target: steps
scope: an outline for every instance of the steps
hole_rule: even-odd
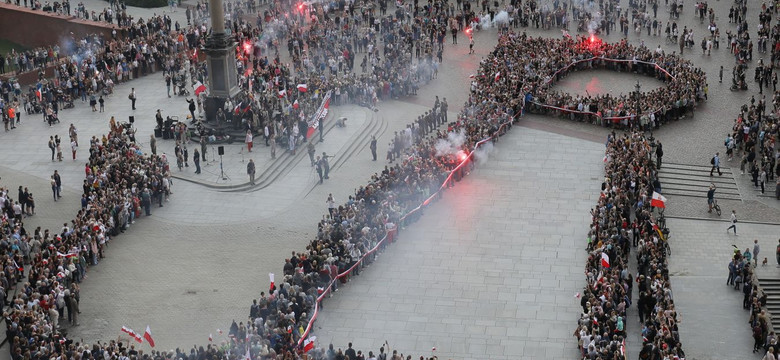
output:
[[[759,278],[758,280],[760,285],[767,295],[767,301],[766,308],[771,317],[771,324],[776,329],[780,329],[780,279]]]
[[[662,167],[659,171],[659,179],[661,183],[663,195],[667,196],[672,195],[703,198],[706,198],[710,184],[714,184],[717,188],[715,195],[715,199],[732,200],[741,201],[742,199],[733,174],[730,168],[721,168],[722,176],[715,174],[709,177],[711,166],[670,163],[663,163]]]

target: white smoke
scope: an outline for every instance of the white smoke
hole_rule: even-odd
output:
[[[506,11],[502,11],[496,14],[492,20],[491,19],[489,13],[479,18],[479,23],[482,29],[486,29],[503,24],[503,25],[507,25],[511,20],[509,15]]]
[[[479,22],[482,29],[487,29],[491,27],[492,26],[492,22],[489,14],[487,14],[481,17]]]
[[[602,15],[600,11],[594,11],[590,13],[591,15],[591,19],[587,26],[589,34],[594,35],[598,29],[602,21]]]
[[[494,24],[508,24],[511,20],[508,13],[506,11],[502,11],[495,15],[494,20],[493,19]]]
[[[478,148],[474,153],[475,162],[479,165],[485,164],[488,160],[490,155],[495,149],[492,142],[488,141]]]
[[[457,132],[450,132],[446,139],[438,139],[434,146],[436,150],[436,156],[454,155],[461,150],[467,139],[464,131],[462,129]]]

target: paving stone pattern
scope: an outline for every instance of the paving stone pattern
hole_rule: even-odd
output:
[[[325,310],[316,324],[318,340],[326,346],[331,341],[339,347],[351,340],[357,349],[376,350],[386,339],[393,348],[413,354],[427,354],[436,346],[439,358],[468,359],[572,358],[576,355],[576,343],[571,335],[572,324],[578,317],[579,302],[574,296],[582,286],[582,267],[587,253],[582,249],[589,222],[588,210],[598,196],[590,189],[597,188],[602,176],[598,166],[603,156],[603,145],[516,126],[510,134],[501,139],[491,159],[446,193],[442,200],[428,208],[421,220],[401,233],[399,241],[388,248],[377,261],[325,303]]]

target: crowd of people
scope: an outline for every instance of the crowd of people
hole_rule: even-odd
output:
[[[678,322],[669,276],[664,233],[658,229],[650,202],[657,179],[657,168],[652,159],[651,143],[642,132],[633,132],[618,136],[614,132],[608,137],[605,164],[605,177],[598,202],[591,211],[592,223],[588,234],[586,272],[587,285],[583,290],[581,297],[582,313],[574,333],[578,340],[582,358],[594,359],[599,358],[624,359],[625,355],[622,345],[624,341],[628,322],[626,311],[632,304],[632,296],[635,284],[639,293],[637,304],[643,341],[639,357],[643,359],[684,358],[677,326]],[[633,278],[628,259],[633,248],[637,261],[637,279]]]
[[[123,28],[124,36],[116,36],[110,39],[97,35],[92,35],[79,39],[72,39],[63,53],[58,47],[36,51],[33,64],[26,55],[18,54],[13,61],[19,61],[19,71],[30,68],[39,72],[38,82],[25,90],[15,79],[0,81],[4,103],[16,104],[16,112],[23,110],[28,114],[42,114],[43,120],[51,124],[57,123],[59,110],[74,107],[76,100],[80,99],[97,111],[96,104],[113,94],[114,85],[159,71],[172,74],[184,63],[188,63],[194,49],[199,47],[206,31],[206,27],[190,26],[185,30],[172,23],[170,16],[154,16],[147,20],[140,19]],[[54,78],[48,79],[43,76],[45,66],[50,65],[54,60]]]
[[[750,175],[755,188],[760,190],[763,195],[769,187],[770,194],[774,185],[776,199],[780,199],[780,165],[775,147],[780,130],[780,123],[777,115],[780,108],[778,101],[780,95],[775,93],[771,109],[768,111],[767,99],[763,96],[757,100],[752,96],[750,103],[742,106],[739,113],[732,126],[732,131],[726,135],[724,142],[728,162],[738,161],[741,175]]]
[[[606,43],[592,37],[554,39],[525,37],[506,49],[516,60],[515,64],[501,73],[511,77],[518,77],[526,97],[529,111],[556,114],[580,121],[586,121],[606,126],[617,125],[624,127],[654,128],[665,122],[683,117],[694,108],[699,101],[706,99],[708,90],[705,73],[690,62],[678,56],[642,47],[634,47],[624,40],[617,43]],[[581,96],[553,90],[554,83],[572,70],[603,68],[619,71],[634,72],[655,77],[666,82],[665,86],[640,94],[635,92],[616,96],[609,94]]]
[[[74,348],[67,350],[73,342],[65,337],[67,327],[79,325],[80,282],[84,280],[89,269],[100,262],[110,241],[128,228],[143,214],[150,215],[153,200],[161,206],[170,193],[169,168],[165,157],[144,155],[121,129],[114,128],[109,134],[89,139],[89,161],[84,165],[85,177],[80,201],[81,208],[71,221],[63,223],[61,228],[51,230],[38,228],[31,231],[24,227],[25,213],[16,214],[14,208],[23,199],[29,204],[28,192],[20,191],[20,199],[13,201],[9,188],[1,190],[2,226],[1,242],[3,271],[0,277],[3,306],[10,352],[13,359],[41,359],[68,352],[73,356]],[[62,199],[56,172],[52,178],[55,199]],[[69,325],[64,324],[66,316]]]
[[[217,120],[225,119],[235,128],[246,128],[294,151],[289,140],[294,131],[305,137],[306,122],[318,108],[325,94],[331,93],[331,105],[356,104],[375,109],[380,101],[416,94],[418,88],[436,78],[448,32],[452,33],[454,43],[470,15],[438,1],[424,7],[414,7],[411,3],[396,7],[396,11],[389,12],[386,0],[376,4],[370,1],[342,2],[330,4],[305,4],[301,6],[289,1],[281,1],[264,10],[256,25],[240,15],[241,6],[231,7],[233,13],[226,21],[226,27],[239,45],[237,50],[239,83],[243,91],[217,111]],[[206,82],[205,68],[190,67],[191,79]],[[291,62],[287,65],[280,60],[280,53],[286,49]],[[197,103],[199,110],[205,97],[203,92]],[[297,86],[304,85],[303,91]]]

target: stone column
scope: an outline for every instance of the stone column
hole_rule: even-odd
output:
[[[203,50],[207,55],[209,78],[209,83],[208,87],[209,93],[205,103],[205,109],[207,122],[215,121],[217,110],[222,107],[227,98],[231,98],[238,94],[240,90],[238,87],[235,52],[236,44],[232,37],[228,37],[225,32],[223,4],[223,0],[210,0],[209,11],[211,19],[212,31],[207,39]]]

